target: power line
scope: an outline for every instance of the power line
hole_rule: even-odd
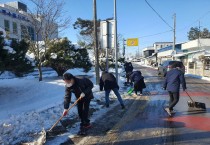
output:
[[[182,28],[176,31],[181,31],[185,29],[190,27],[191,26],[195,23],[202,19],[203,18],[208,14],[210,13],[210,11],[208,11],[205,13],[200,17],[192,23],[189,25]],[[167,33],[172,31],[173,30],[170,30],[166,31],[153,34],[143,36],[137,37],[139,38],[143,38],[150,37],[163,34]],[[145,0],[145,1],[146,1],[147,0]]]
[[[169,30],[167,31],[161,32],[153,34],[142,36],[141,36],[137,38],[142,38],[154,36],[159,35],[170,32],[173,30]]]
[[[148,4],[148,5],[159,17],[162,21],[172,29],[174,28],[170,26],[161,16],[148,2],[147,0],[144,1]]]
[[[210,11],[208,11],[200,17],[189,25],[182,28],[176,31],[181,31],[186,29],[187,28],[188,28],[194,24],[198,22],[208,14],[210,13]]]

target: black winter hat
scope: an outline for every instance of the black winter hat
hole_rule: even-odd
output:
[[[70,80],[75,77],[70,73],[66,72],[68,73],[64,73],[63,76],[63,80]]]

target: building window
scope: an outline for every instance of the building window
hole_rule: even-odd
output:
[[[33,28],[29,26],[28,28],[28,32],[31,40],[35,40],[35,36],[34,38],[35,34],[35,33]]]
[[[10,30],[10,25],[9,20],[4,20],[4,23],[5,31],[9,32]]]
[[[189,69],[194,69],[194,62],[189,62]]]
[[[17,28],[17,23],[15,22],[13,22],[13,34],[17,34],[18,33]]]
[[[21,26],[21,39],[26,39],[28,35],[28,34],[26,26],[22,25]]]
[[[210,59],[208,59],[205,61],[205,65],[204,69],[206,70],[210,70]]]

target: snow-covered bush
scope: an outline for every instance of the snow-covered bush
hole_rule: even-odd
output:
[[[83,68],[86,72],[90,70],[92,65],[89,59],[88,53],[86,49],[78,49],[66,38],[62,38],[64,39],[51,40],[49,44],[48,48],[46,51],[44,66],[50,67],[54,69],[57,72],[58,76],[62,76],[64,72],[65,72],[69,69],[74,68]]]
[[[29,47],[28,43],[27,43],[23,40],[19,42],[15,41],[17,40],[12,40],[9,46],[8,45],[5,41],[4,38],[0,37],[0,73],[2,73],[5,71],[9,71],[13,73],[18,76],[22,76],[24,74],[29,72],[33,70],[32,62],[26,57],[26,53],[27,53]],[[6,45],[8,46],[3,46]]]

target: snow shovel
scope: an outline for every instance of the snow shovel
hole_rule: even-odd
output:
[[[55,126],[59,123],[59,122],[64,116],[62,115],[51,128],[47,131],[44,130],[44,128],[41,132],[39,137],[32,142],[24,143],[21,144],[23,145],[43,145],[46,141],[46,136],[50,134]],[[68,111],[75,106],[78,102],[79,101],[83,98],[81,97],[80,97],[73,103],[75,104],[73,104],[69,107]]]
[[[131,87],[127,92],[128,95],[131,95],[134,90],[135,89]]]
[[[59,122],[64,116],[62,115],[56,122],[49,130],[48,132],[51,132],[52,130]],[[75,106],[78,102],[79,101],[84,97],[80,97],[73,103],[75,104],[73,104],[69,107],[68,111]]]
[[[205,103],[197,102],[194,101],[188,93],[189,92],[185,91],[188,96],[189,97],[191,101],[189,101],[187,102],[189,107],[193,107],[201,109],[206,110],[206,106]]]

